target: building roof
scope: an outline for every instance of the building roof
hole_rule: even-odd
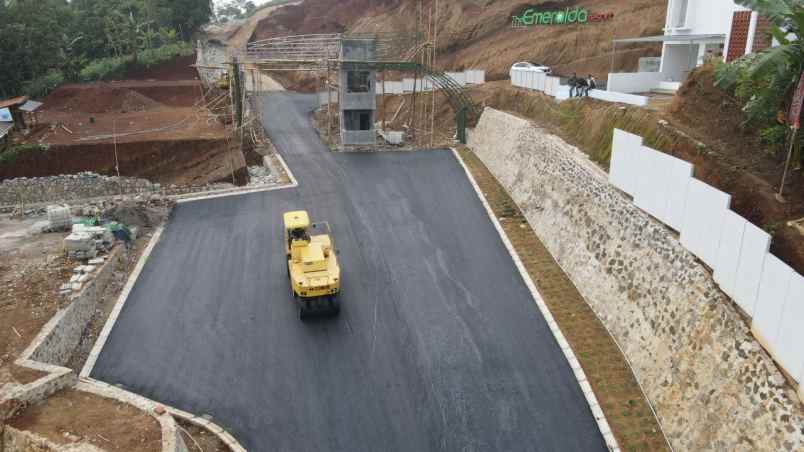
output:
[[[33,112],[40,108],[43,104],[42,102],[41,102],[29,100],[28,101],[23,104],[23,105],[19,107],[19,110],[26,112]]]
[[[8,134],[9,130],[13,129],[13,123],[4,123],[0,122],[0,138],[1,138]]]
[[[615,43],[648,43],[652,42],[657,43],[691,43],[716,40],[725,40],[726,34],[688,34],[686,35],[664,35],[617,39],[614,40]]]
[[[0,108],[12,107],[23,104],[28,101],[28,96],[20,96],[18,97],[12,98],[4,100],[0,100]]]

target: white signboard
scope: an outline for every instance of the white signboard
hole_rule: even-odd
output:
[[[13,118],[12,117],[9,108],[0,108],[0,122],[13,122]]]

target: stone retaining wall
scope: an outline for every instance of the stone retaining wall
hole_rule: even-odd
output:
[[[65,201],[116,195],[159,191],[161,185],[152,183],[144,179],[104,176],[88,172],[78,174],[31,178],[19,178],[3,180],[0,184],[0,205],[18,205],[22,202],[29,204],[42,202]]]
[[[50,441],[31,432],[20,430],[7,426],[2,433],[2,438],[0,438],[0,452],[105,452],[95,446],[86,442],[70,445],[58,445]]]
[[[530,224],[622,347],[647,395],[652,402],[665,432],[675,450],[801,450],[804,446],[804,417],[795,393],[757,341],[729,299],[719,291],[706,268],[681,246],[671,231],[632,205],[631,200],[608,184],[607,175],[576,148],[522,119],[487,107],[475,131],[470,134],[470,146],[503,185],[525,213]]]
[[[83,333],[95,312],[98,301],[118,265],[125,261],[126,251],[124,247],[116,246],[107,258],[105,263],[98,269],[80,292],[72,297],[69,305],[55,314],[41,331],[25,356],[29,359],[58,366],[65,366],[69,360],[79,343]]]
[[[41,401],[60,390],[74,386],[78,380],[77,376],[71,369],[46,365],[29,361],[24,363],[28,367],[35,368],[49,373],[47,375],[33,382],[12,388],[0,398],[0,424],[14,415],[21,408],[27,405]]]

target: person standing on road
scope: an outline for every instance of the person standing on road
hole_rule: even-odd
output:
[[[597,88],[596,81],[596,80],[592,74],[589,74],[588,78],[587,79],[587,85],[585,91],[585,96],[588,97],[589,95],[589,91]]]
[[[576,73],[573,73],[571,77],[569,78],[568,83],[570,87],[570,98],[577,96],[575,95],[579,95],[581,94],[577,91],[578,89],[578,82],[579,80]]]

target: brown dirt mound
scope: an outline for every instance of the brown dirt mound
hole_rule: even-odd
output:
[[[160,108],[164,105],[134,90],[116,87],[102,83],[93,86],[92,91],[87,91],[87,88],[74,85],[66,85],[59,88],[45,98],[45,111],[97,113],[108,113],[117,112],[121,113],[152,110]]]
[[[166,215],[165,211],[131,202],[126,202],[104,212],[104,216],[110,219],[121,223],[129,227],[135,226],[142,230],[145,228],[150,228],[162,223],[165,219]]]
[[[198,74],[196,70],[192,65],[196,62],[196,55],[190,55],[188,56],[182,56],[178,57],[173,60],[146,68],[140,68],[127,73],[120,79],[131,80],[156,80],[165,81],[194,80],[198,79]]]
[[[198,104],[201,100],[203,96],[202,85],[195,85],[193,86],[147,86],[132,88],[136,92],[158,103],[174,107],[190,107]]]

